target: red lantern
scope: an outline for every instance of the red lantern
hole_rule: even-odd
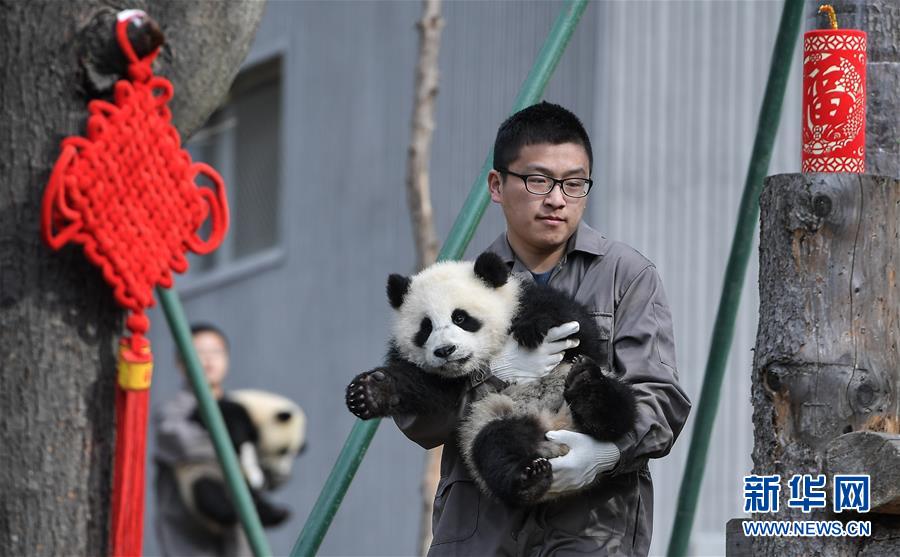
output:
[[[836,21],[832,19],[832,29],[808,31],[804,36],[803,77],[802,172],[840,172],[861,173],[865,171],[866,72],[866,33],[858,30],[837,29]]]

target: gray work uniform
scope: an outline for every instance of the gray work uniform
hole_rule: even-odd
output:
[[[222,534],[213,533],[190,514],[180,495],[174,473],[176,465],[192,462],[217,462],[216,454],[210,437],[206,429],[190,418],[197,404],[194,395],[186,390],[182,390],[162,405],[155,408],[152,417],[152,426],[155,432],[156,445],[153,457],[156,468],[155,487],[155,501],[156,505],[155,526],[160,555],[168,557],[225,557],[253,555],[240,524],[228,529]]]
[[[601,329],[611,340],[612,368],[637,391],[638,421],[635,428],[616,443],[622,456],[615,468],[600,477],[596,488],[527,509],[510,507],[481,493],[461,460],[454,429],[468,402],[479,398],[494,389],[489,382],[470,387],[464,392],[457,416],[405,416],[396,418],[397,425],[409,438],[427,449],[444,444],[440,478],[434,503],[432,557],[467,555],[488,556],[647,555],[652,533],[653,491],[647,461],[668,454],[690,411],[690,401],[678,383],[671,316],[660,279],[652,263],[624,243],[610,241],[582,222],[567,244],[565,254],[551,275],[550,285],[572,295],[591,310]],[[504,233],[487,249],[500,255],[513,271],[531,279],[528,270],[510,248]]]

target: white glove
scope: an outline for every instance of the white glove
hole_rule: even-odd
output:
[[[549,329],[542,343],[533,350],[521,347],[511,334],[507,340],[502,351],[491,363],[491,371],[494,376],[509,383],[524,383],[536,380],[550,372],[562,361],[565,350],[578,346],[580,341],[576,339],[566,338],[580,331],[580,325],[576,320]]]
[[[613,469],[619,461],[620,452],[617,446],[611,442],[599,441],[585,434],[567,430],[555,430],[546,432],[545,437],[549,440],[569,446],[569,452],[565,455],[548,460],[552,468],[552,483],[547,493],[558,494],[583,488],[592,483],[598,474]]]

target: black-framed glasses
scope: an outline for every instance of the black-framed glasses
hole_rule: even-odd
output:
[[[584,178],[575,178],[557,179],[540,174],[535,174],[523,175],[512,172],[510,170],[498,168],[499,172],[515,176],[523,180],[526,190],[530,193],[537,195],[544,195],[549,194],[558,183],[564,195],[574,198],[579,198],[587,196],[594,182],[590,179]]]

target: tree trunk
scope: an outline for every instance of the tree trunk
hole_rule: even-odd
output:
[[[435,102],[438,91],[438,60],[441,32],[443,25],[440,0],[423,0],[423,15],[417,26],[419,33],[419,46],[415,85],[415,99],[412,122],[412,135],[408,154],[407,175],[407,195],[416,249],[416,269],[422,269],[435,261],[438,251],[438,243],[434,227],[433,212],[430,200],[429,165],[434,123]]]
[[[416,251],[416,268],[420,270],[435,262],[438,252],[438,243],[434,225],[433,212],[430,200],[429,165],[434,123],[435,102],[438,91],[438,60],[441,32],[444,22],[441,16],[441,0],[422,0],[423,14],[417,25],[419,33],[419,47],[415,78],[415,98],[412,121],[412,132],[407,164],[407,197]],[[443,446],[427,451],[421,486],[421,509],[419,529],[419,547],[421,555],[426,555],[432,540],[431,524],[434,498],[440,475],[440,466]]]
[[[829,448],[846,444],[850,432],[875,431],[897,434],[900,411],[895,389],[900,379],[900,290],[897,286],[900,256],[900,181],[887,177],[847,174],[793,174],[770,177],[761,198],[760,276],[760,319],[755,355],[752,392],[755,441],[753,456],[755,474],[781,476],[780,511],[756,518],[770,520],[872,520],[873,537],[753,538],[752,555],[792,556],[825,555],[900,555],[900,526],[895,516],[832,514],[829,499],[834,473],[853,473],[857,470],[836,470],[828,464]],[[786,483],[795,474],[827,473],[828,508],[807,513],[786,506],[790,492]],[[873,492],[889,487],[879,484],[889,478],[872,475]]]
[[[42,195],[63,136],[85,134],[86,104],[91,97],[108,94],[124,63],[114,41],[115,8],[102,1],[58,2],[24,2],[0,1],[0,244],[0,407],[0,549],[1,555],[105,555],[107,546],[112,460],[114,445],[114,391],[116,339],[122,334],[122,315],[99,271],[90,265],[77,247],[51,252],[40,240],[39,219]],[[167,40],[153,70],[175,83],[174,120],[182,133],[194,131],[218,105],[244,58],[263,9],[263,3],[153,2],[134,1],[128,7],[145,9],[160,25]]]
[[[754,474],[781,475],[780,512],[754,518],[769,520],[871,520],[872,537],[744,537],[739,518],[728,522],[726,534],[729,556],[860,555],[900,555],[900,472],[900,399],[897,395],[900,378],[900,294],[896,285],[900,257],[900,149],[900,7],[895,0],[837,0],[832,2],[840,27],[867,31],[866,174],[794,174],[769,177],[761,199],[760,269],[760,317],[752,381],[754,436]],[[831,513],[835,474],[870,474],[872,512],[868,514]],[[789,481],[794,474],[826,475],[827,508],[807,513],[786,506],[790,495]],[[819,2],[807,1],[807,29],[823,28],[827,20],[816,13]]]

